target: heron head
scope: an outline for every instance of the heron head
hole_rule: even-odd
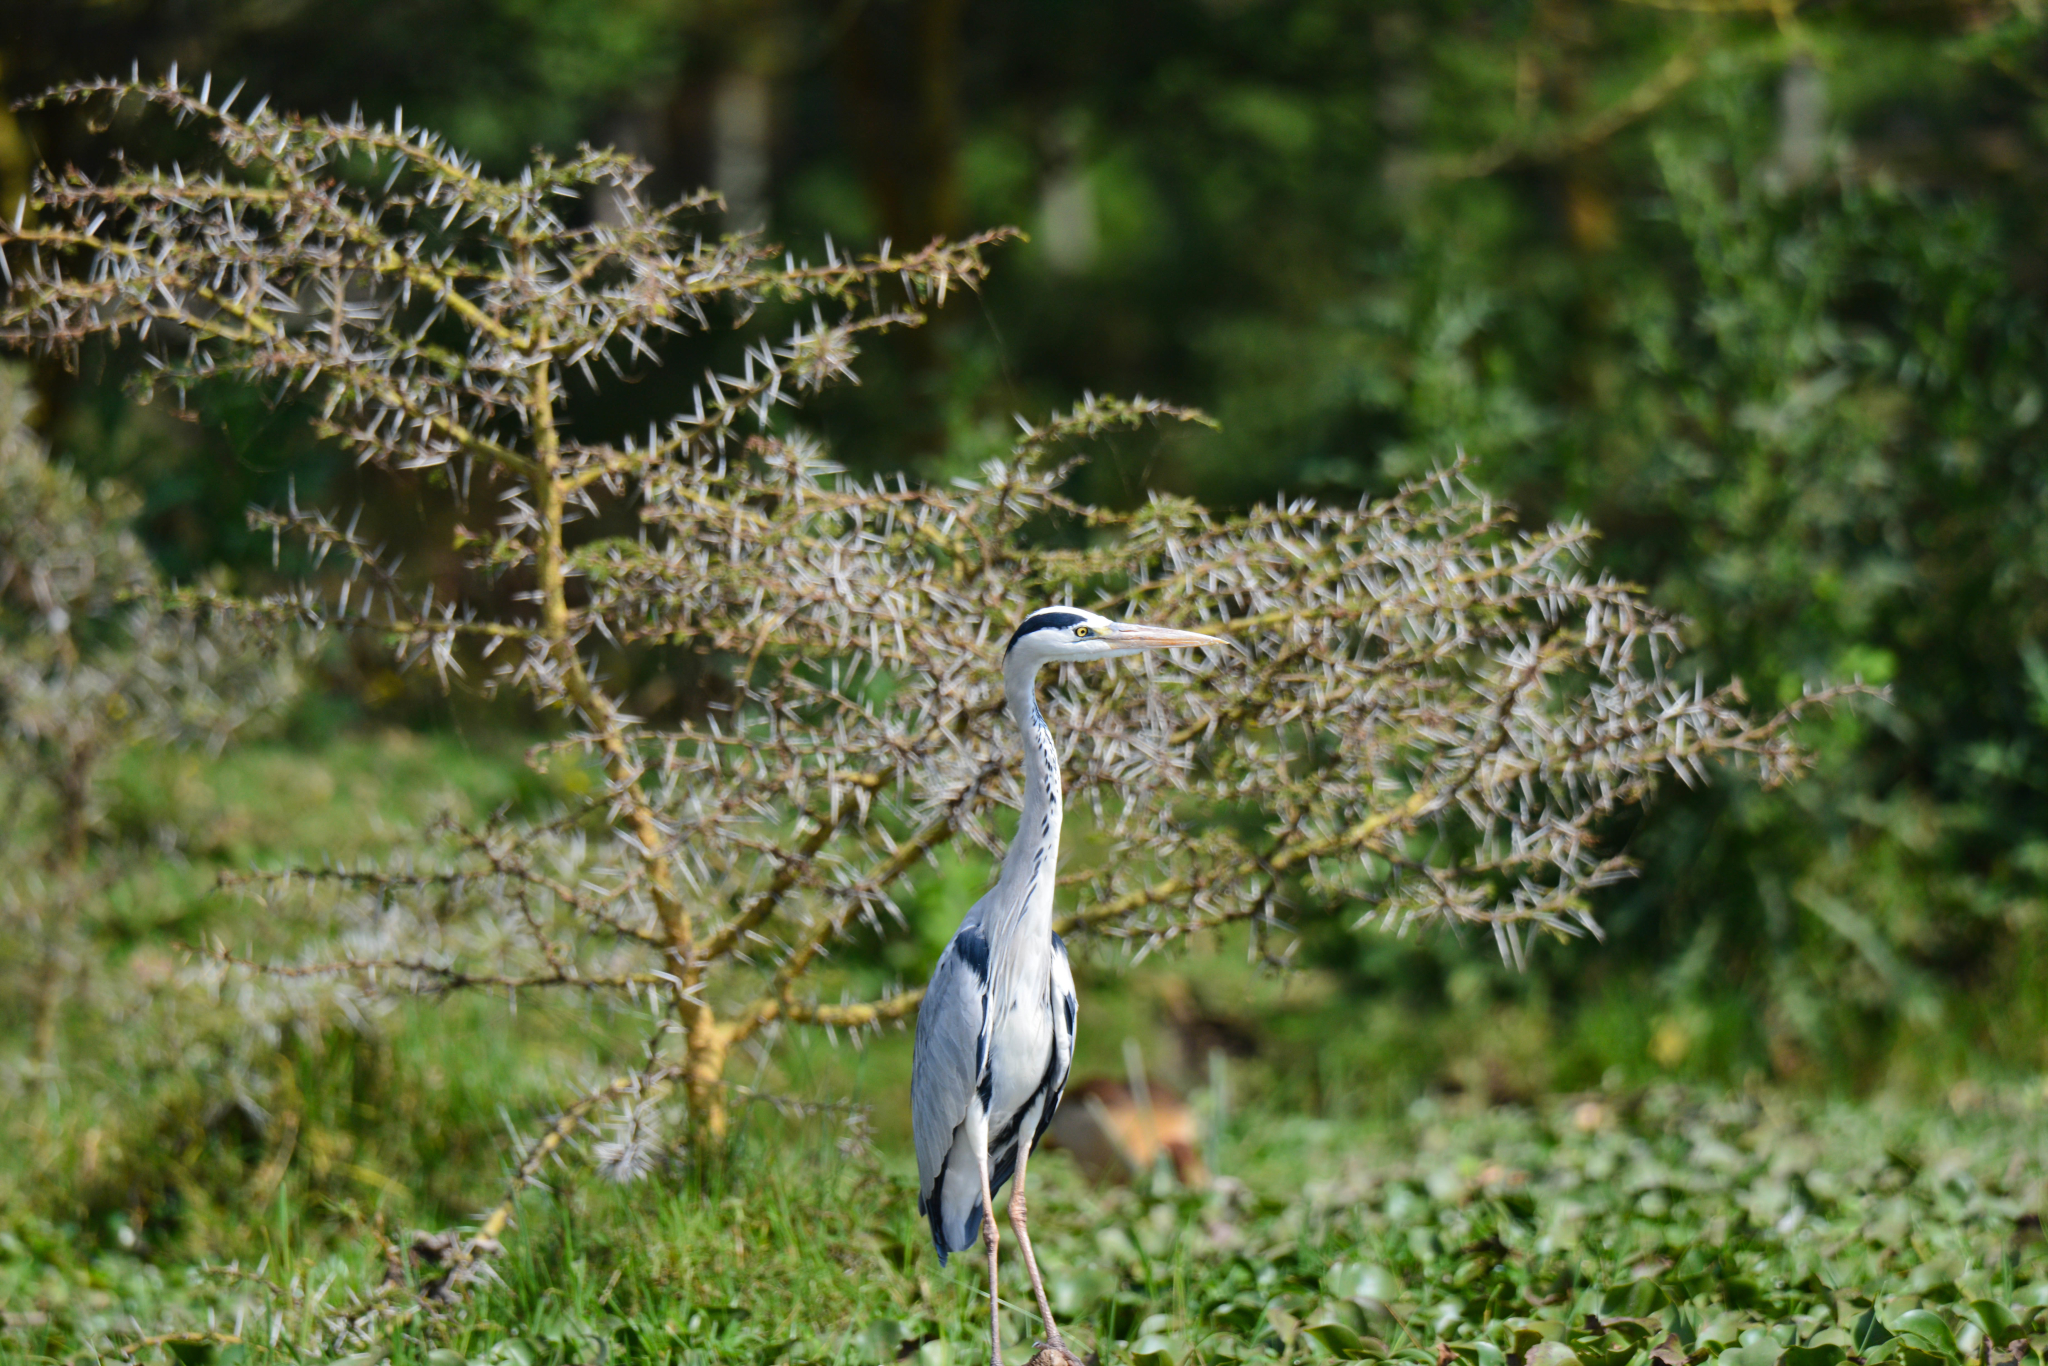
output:
[[[1052,606],[1031,613],[1017,627],[1006,650],[1006,663],[1036,666],[1050,662],[1075,662],[1112,658],[1151,649],[1232,644],[1222,638],[1176,629],[1115,621],[1084,609]]]

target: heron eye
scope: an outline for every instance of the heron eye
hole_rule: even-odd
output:
[[[1096,635],[1094,628],[1084,625],[1075,626],[1073,633],[1076,638],[1087,638]]]

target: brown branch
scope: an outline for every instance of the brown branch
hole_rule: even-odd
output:
[[[946,813],[930,821],[909,840],[901,844],[854,887],[842,890],[840,909],[819,919],[810,932],[779,964],[763,994],[743,1012],[731,1030],[729,1042],[740,1042],[789,1009],[788,990],[873,894],[893,884],[911,866],[954,834],[961,811],[983,784],[998,771],[1004,761],[991,761],[948,807]]]
[[[562,1111],[523,1157],[503,1198],[486,1216],[479,1227],[478,1239],[500,1239],[511,1219],[519,1195],[529,1186],[551,1156],[573,1136],[588,1115],[603,1103],[628,1095],[643,1094],[681,1075],[682,1069],[671,1064],[616,1079],[586,1094]]]
[[[734,951],[747,935],[764,923],[800,879],[801,871],[840,828],[857,804],[842,800],[828,816],[814,817],[815,827],[793,851],[777,854],[780,863],[769,883],[744,909],[706,941],[700,954],[705,961],[721,959]],[[876,790],[886,783],[890,770],[845,777],[835,776],[833,780]]]
[[[1433,174],[1445,179],[1485,178],[1517,162],[1552,160],[1588,150],[1654,112],[1702,74],[1704,54],[1716,35],[1712,29],[1702,29],[1639,85],[1620,100],[1579,123],[1576,127],[1538,138],[1509,135],[1486,150],[1437,163]]]
[[[431,979],[433,994],[480,988],[513,990],[558,987],[586,990],[619,990],[647,986],[674,987],[673,973],[649,972],[584,975],[564,966],[543,974],[518,976],[506,974],[478,973],[423,960],[397,958],[336,960],[329,962],[288,966],[246,958],[220,947],[207,948],[178,943],[173,947],[228,966],[241,968],[264,976],[285,979],[307,979],[355,974],[401,973]]]
[[[777,1018],[789,1023],[848,1028],[863,1028],[901,1019],[914,1013],[925,994],[925,987],[901,991],[876,1001],[832,1004],[780,1004],[761,1023]]]
[[[1153,906],[1266,873],[1279,873],[1313,859],[1366,848],[1388,827],[1424,814],[1441,805],[1443,799],[1431,792],[1418,792],[1389,810],[1373,814],[1341,832],[1321,839],[1284,842],[1266,857],[1245,857],[1214,874],[1164,878],[1150,885],[1072,913],[1055,922],[1055,931],[1062,934],[1096,928]]]

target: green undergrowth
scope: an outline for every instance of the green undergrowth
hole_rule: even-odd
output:
[[[449,1304],[420,1295],[442,1271],[412,1251],[417,1236],[469,1226],[504,1191],[507,1161],[578,1088],[646,1039],[648,1025],[566,997],[415,999],[269,1037],[180,978],[186,944],[260,942],[288,955],[294,932],[214,889],[222,871],[393,855],[436,818],[544,805],[560,793],[522,769],[518,746],[391,730],[336,735],[314,748],[253,744],[216,757],[138,750],[111,768],[96,847],[110,874],[81,906],[93,953],[69,965],[54,1056],[29,1066],[27,994],[0,1003],[0,1359],[519,1362],[963,1363],[979,1359],[986,1320],[978,1257],[939,1269],[915,1215],[905,1109],[908,1034],[850,1039],[790,1033],[733,1079],[807,1117],[745,1103],[734,1148],[714,1171],[669,1156],[649,1182],[607,1186],[580,1156],[548,1171],[484,1277]],[[1208,1156],[1231,1179],[1216,1193],[1091,1191],[1056,1152],[1034,1165],[1034,1222],[1060,1312],[1105,1362],[1317,1361],[1376,1355],[1493,1366],[1653,1366],[1741,1351],[1724,1366],[1831,1366],[1834,1355],[1914,1366],[2037,1342],[2048,1259],[2040,1242],[2048,1106],[2038,1082],[1987,1062],[1953,1014],[1913,1048],[1922,1063],[1862,1102],[1818,1098],[1829,1079],[1793,1072],[1803,1090],[1759,1091],[1772,1059],[1746,1039],[1739,1000],[1643,991],[1588,942],[1542,949],[1576,956],[1573,972],[1514,978],[1476,945],[1443,938],[1421,947],[1389,941],[1381,958],[1265,973],[1228,939],[1134,967],[1114,946],[1076,944],[1084,1014],[1076,1076],[1124,1077],[1130,1054],[1222,1125]],[[906,907],[920,953],[939,945],[986,870],[940,863]],[[920,976],[925,962],[851,947],[814,984],[824,997]],[[1543,996],[1541,982],[1578,975],[1589,984],[1573,1002]],[[1021,1362],[1034,1329],[1015,1314],[1006,1321]],[[27,961],[7,989],[35,984]]]
[[[1244,1114],[1217,1146],[1227,1177],[1212,1191],[1093,1189],[1055,1154],[1034,1165],[1034,1238],[1071,1340],[1100,1360],[1160,1366],[1243,1361],[1397,1360],[1423,1366],[1816,1366],[2043,1361],[2048,1342],[2048,1268],[2039,1223],[2048,1197],[2048,1092],[2038,1084],[1969,1091],[1940,1106],[1829,1102],[1669,1088],[1558,1099],[1531,1108],[1421,1103],[1401,1121],[1364,1125]],[[452,1301],[428,1295],[441,1270],[412,1253],[402,1225],[373,1222],[355,1242],[313,1249],[289,1201],[252,1213],[237,1263],[156,1265],[114,1249],[83,1259],[33,1224],[0,1231],[0,1297],[7,1306],[6,1350],[24,1360],[311,1361],[457,1363],[871,1363],[964,1366],[986,1351],[981,1261],[967,1254],[940,1269],[916,1219],[910,1165],[839,1112],[790,1121],[764,1111],[745,1120],[728,1158],[714,1170],[676,1164],[631,1187],[571,1171],[527,1204],[502,1256]],[[1021,1268],[1005,1259],[1006,1356],[1021,1362],[1037,1332]]]

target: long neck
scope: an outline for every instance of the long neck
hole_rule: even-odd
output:
[[[999,899],[1006,930],[1040,939],[1049,939],[1062,817],[1062,803],[1058,753],[1054,739],[1034,700],[1036,666],[1014,662],[1005,669],[1005,692],[1008,710],[1022,733],[1024,756],[1024,795],[1017,833],[1005,856],[998,883],[1011,894]]]

